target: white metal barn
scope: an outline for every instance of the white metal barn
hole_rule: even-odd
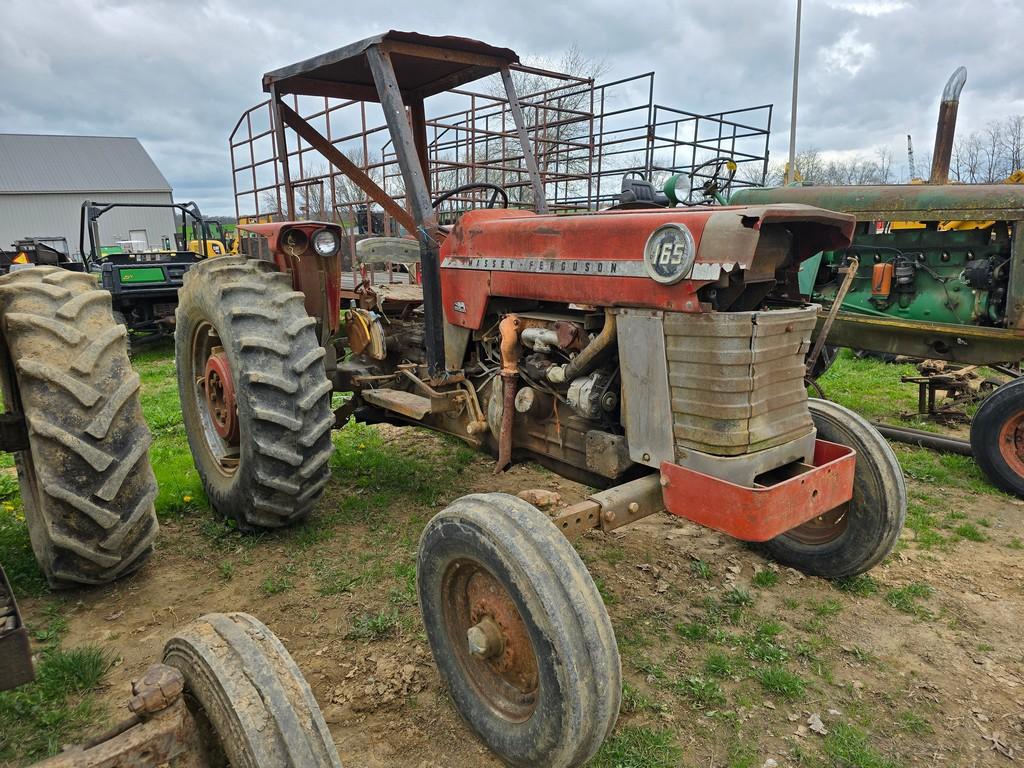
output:
[[[172,203],[172,188],[137,138],[15,134],[0,134],[0,249],[8,249],[16,240],[26,237],[66,237],[71,254],[80,253],[79,238],[81,205],[84,200],[103,202]],[[133,242],[135,248],[174,246],[175,218],[170,210],[119,208],[111,211],[99,219],[101,243],[106,247]]]

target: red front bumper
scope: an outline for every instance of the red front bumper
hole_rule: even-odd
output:
[[[661,464],[664,507],[673,514],[728,534],[737,539],[754,542],[767,541],[847,502],[852,498],[856,453],[852,448],[818,439],[815,446],[814,466],[795,476],[769,486],[744,487],[667,462]]]

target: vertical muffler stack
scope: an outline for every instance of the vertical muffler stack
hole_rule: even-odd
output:
[[[944,89],[940,106],[933,155],[932,166],[929,180],[929,184],[944,184],[948,182],[950,164],[953,148],[959,98],[966,81],[967,69],[962,66],[957,68],[948,81]]]

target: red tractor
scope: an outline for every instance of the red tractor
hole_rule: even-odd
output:
[[[419,257],[422,281],[393,295],[370,286],[341,291],[341,228],[331,223],[289,222],[250,226],[250,256],[215,258],[190,269],[180,296],[176,336],[180,392],[192,449],[213,506],[246,528],[281,526],[311,511],[329,477],[330,430],[349,420],[423,426],[450,434],[497,456],[497,470],[527,457],[602,490],[551,518],[519,498],[499,493],[464,496],[433,518],[422,534],[417,568],[420,605],[433,656],[461,715],[490,748],[513,766],[576,766],[593,755],[614,726],[620,702],[621,670],[614,633],[599,593],[569,539],[587,528],[614,529],[663,510],[757,544],[778,561],[827,578],[851,577],[875,566],[892,550],[904,522],[907,491],[890,447],[866,421],[838,405],[806,398],[804,361],[818,308],[801,302],[796,272],[803,258],[850,243],[854,217],[803,205],[666,209],[633,204],[584,215],[550,216],[509,68],[518,59],[512,51],[465,39],[390,32],[266,74],[280,148],[288,127],[356,183],[409,233],[409,238],[372,238],[358,248],[404,261],[412,249]],[[493,73],[502,76],[533,193],[533,211],[508,209],[506,191],[476,183],[432,197],[427,181],[425,98]],[[405,209],[282,100],[288,93],[380,102],[403,173]],[[485,187],[490,209],[468,211],[451,228],[438,225],[434,205],[441,199]],[[331,409],[334,391],[353,393],[347,404]],[[287,178],[287,152],[278,160]]]

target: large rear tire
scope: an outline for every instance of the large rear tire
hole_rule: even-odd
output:
[[[775,559],[809,574],[829,578],[845,578],[866,572],[883,560],[895,546],[905,522],[907,496],[903,473],[891,448],[882,436],[864,419],[852,411],[833,402],[810,398],[808,404],[819,438],[853,448],[857,452],[853,496],[850,502],[758,546]]]
[[[3,390],[8,412],[22,412],[28,429],[29,449],[15,453],[22,498],[34,553],[51,586],[106,583],[139,567],[151,551],[158,528],[154,505],[157,488],[147,452],[152,439],[143,418],[138,396],[140,382],[127,357],[124,327],[113,320],[110,293],[99,288],[93,276],[49,266],[35,266],[0,277],[0,316],[3,328]]]
[[[281,642],[264,624],[246,613],[207,614],[171,638],[165,646],[163,663],[178,669],[185,679],[185,701],[198,726],[203,765],[219,768],[228,764],[234,768],[342,768],[331,735],[305,678]]]
[[[465,495],[433,518],[422,533],[417,562],[417,583],[423,621],[437,667],[462,717],[491,750],[511,765],[562,768],[581,765],[593,756],[615,725],[621,696],[621,668],[614,632],[598,590],[574,548],[545,515],[522,499],[499,493]]]
[[[973,457],[988,479],[997,487],[1009,493],[1024,497],[1024,378],[1019,378],[1001,385],[990,395],[982,401],[971,422],[970,441]]]
[[[328,480],[334,418],[330,407],[331,387],[323,365],[324,352],[314,332],[315,321],[306,314],[303,294],[292,289],[290,278],[266,262],[223,256],[194,265],[185,275],[176,316],[175,352],[182,412],[191,452],[212,507],[247,530],[280,527],[303,519],[319,499]]]

